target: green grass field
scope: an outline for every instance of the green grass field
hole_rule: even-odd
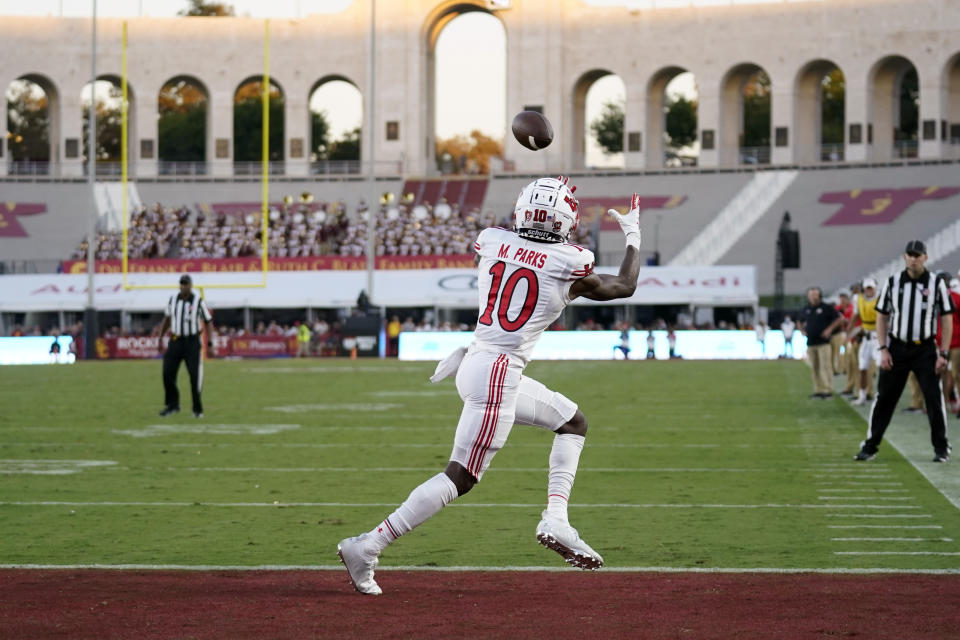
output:
[[[461,404],[451,380],[432,386],[427,380],[435,363],[312,360],[214,361],[205,364],[205,419],[192,418],[185,372],[179,378],[184,412],[167,419],[157,417],[162,401],[159,361],[92,362],[73,366],[0,367],[0,541],[0,565],[81,565],[334,566],[337,541],[373,527],[419,483],[445,466]],[[850,460],[865,432],[864,420],[843,402],[808,401],[809,374],[802,362],[534,362],[526,373],[579,402],[591,425],[571,503],[571,521],[613,568],[960,569],[960,512],[889,444],[876,461],[860,465]],[[562,559],[537,545],[533,534],[545,499],[550,434],[518,425],[477,488],[384,552],[380,566],[563,566]]]

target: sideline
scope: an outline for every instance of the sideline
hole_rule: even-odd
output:
[[[948,569],[859,568],[734,568],[712,567],[614,567],[604,566],[600,573],[715,573],[748,574],[903,574],[960,575],[960,568]],[[103,570],[214,571],[288,571],[295,570],[344,572],[343,565],[195,565],[161,564],[0,564],[0,570]],[[377,572],[409,571],[447,573],[466,572],[534,572],[573,573],[568,566],[466,566],[438,567],[430,566],[398,565],[396,566],[377,566]]]
[[[950,462],[945,464],[932,462],[933,451],[930,441],[930,431],[926,414],[909,414],[902,411],[909,406],[909,387],[906,387],[884,437],[877,460],[882,460],[884,444],[891,445],[904,456],[917,471],[923,475],[954,507],[960,510],[960,476],[954,466],[960,463],[960,448]],[[840,401],[864,420],[863,437],[866,437],[866,426],[871,405],[855,406],[847,399],[837,395],[834,402]],[[952,414],[947,412],[947,432],[949,437],[952,428],[960,427],[960,421]],[[870,465],[873,461],[862,463],[853,463],[852,458],[858,450],[860,441],[851,440],[849,450],[851,464]],[[836,393],[842,391],[843,376],[834,376]]]

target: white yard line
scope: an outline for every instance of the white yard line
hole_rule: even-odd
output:
[[[605,573],[714,573],[747,574],[889,574],[959,575],[960,569],[847,568],[748,568],[702,567],[691,568],[677,567],[651,567],[647,566],[629,567],[613,567],[606,565],[601,571]],[[29,570],[111,570],[180,571],[327,571],[344,572],[343,565],[194,565],[172,564],[0,564],[0,569]],[[558,573],[571,571],[569,567],[546,566],[470,566],[430,567],[405,565],[385,566],[381,564],[376,571],[436,572],[441,573],[464,572],[545,572]]]
[[[828,525],[827,528],[832,529],[942,529],[943,525]]]
[[[865,491],[862,489],[850,489],[832,488],[828,489],[824,488],[825,489],[817,489],[818,492],[823,493],[850,493],[858,491]],[[909,491],[905,489],[874,489],[873,493],[906,493]]]
[[[933,454],[930,438],[929,424],[926,415],[904,415],[897,411],[890,428],[885,432],[885,441],[891,445],[956,508],[960,510],[960,476],[951,468],[952,463],[933,463],[931,459]],[[864,419],[865,428],[869,407],[850,406]],[[953,416],[947,412],[948,436],[951,429],[955,425]],[[880,459],[860,464],[868,468],[883,460],[882,448]]]
[[[915,499],[909,496],[901,497],[877,496],[818,496],[817,500],[844,500],[855,501],[859,500],[874,501],[912,501]]]
[[[833,555],[880,556],[918,556],[922,555],[929,556],[960,556],[960,552],[946,552],[924,551],[845,551],[835,551]]]
[[[836,517],[859,518],[932,518],[932,514],[826,514],[826,517]]]
[[[225,507],[229,508],[314,507],[352,507],[359,508],[396,506],[396,503],[365,502],[361,503],[337,502],[212,502],[196,501],[192,502],[176,501],[0,501],[0,506],[68,506],[91,507],[137,506],[144,507]],[[825,504],[790,504],[768,503],[763,504],[681,503],[593,503],[591,504],[572,504],[570,508],[623,509],[821,509],[842,509],[846,508],[867,509],[920,509],[916,506],[902,505],[847,505]],[[543,507],[543,503],[450,503],[446,508],[529,508],[538,509]]]
[[[833,537],[831,541],[842,541],[847,542],[854,541],[889,542],[887,541],[906,542],[951,542],[954,540],[948,537],[932,538],[910,537]]]
[[[872,481],[868,482],[846,481],[841,482],[827,481],[819,481],[814,483],[815,485],[836,486],[834,485],[857,486],[865,486],[869,487],[882,486],[902,486],[903,482],[890,482],[884,481],[878,482]]]

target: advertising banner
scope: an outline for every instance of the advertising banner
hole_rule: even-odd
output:
[[[262,271],[262,260],[258,257],[244,258],[137,259],[128,260],[128,273],[234,273]],[[268,271],[313,271],[317,270],[366,271],[366,257],[325,255],[308,257],[268,257]],[[403,270],[469,268],[474,266],[472,255],[429,255],[425,256],[378,256],[375,260],[375,268],[379,270]],[[97,273],[122,274],[122,264],[120,260],[96,261],[95,268]],[[62,262],[62,272],[66,274],[82,274],[87,272],[87,261],[67,260]]]
[[[296,338],[281,336],[261,336],[216,336],[213,353],[207,352],[207,357],[284,357],[296,355]],[[97,359],[147,359],[160,357],[157,336],[99,337],[96,344]],[[164,337],[165,344],[169,342],[169,337]]]
[[[354,270],[270,272],[261,288],[262,274],[245,272],[193,272],[194,287],[203,290],[206,301],[215,314],[217,308],[331,308],[355,306],[360,292],[368,287],[366,272]],[[641,268],[636,292],[630,299],[596,302],[578,298],[573,304],[736,306],[747,307],[757,304],[756,269],[753,265],[741,266],[720,265],[714,266]],[[370,301],[374,307],[403,307],[476,308],[478,303],[477,269],[421,269],[417,270],[379,270],[374,273],[374,290]],[[83,310],[87,303],[87,276],[83,274],[19,274],[0,277],[0,311],[23,312],[34,311]],[[161,311],[177,289],[176,273],[129,273],[126,288],[121,274],[95,275],[95,305],[97,309],[154,312]],[[616,274],[617,267],[597,267],[596,272]]]

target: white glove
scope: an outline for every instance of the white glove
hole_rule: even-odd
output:
[[[631,202],[631,206],[627,215],[621,215],[616,209],[609,209],[607,213],[616,219],[625,235],[627,248],[631,246],[639,250],[641,242],[641,233],[639,223],[639,213],[640,195],[634,192]]]
[[[436,383],[456,373],[467,351],[467,347],[459,347],[438,363],[435,372],[430,378],[431,382]]]

